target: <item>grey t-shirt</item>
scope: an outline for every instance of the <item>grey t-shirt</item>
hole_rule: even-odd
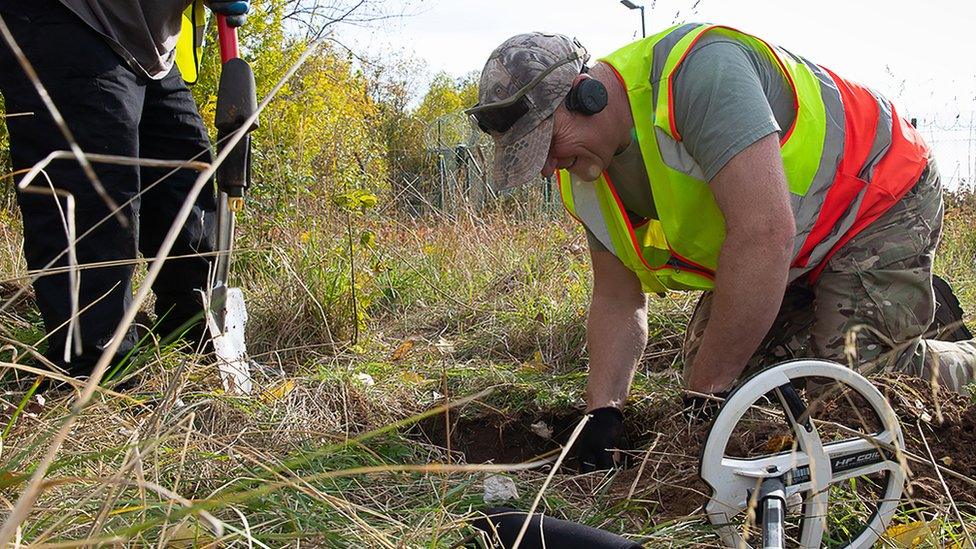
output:
[[[624,150],[617,153],[607,169],[607,173],[633,222],[656,217],[656,209],[651,196],[651,192],[648,179],[639,147],[635,131],[631,131],[632,138],[630,143]]]
[[[789,83],[769,58],[723,35],[705,34],[692,49],[677,71],[674,84],[675,125],[689,154],[695,159],[709,181],[737,154],[763,137],[792,125],[795,105]],[[650,187],[635,135],[629,147],[614,157],[607,171],[632,222],[655,216]],[[607,250],[588,229],[587,241],[595,250]]]
[[[175,48],[182,21],[180,16],[192,0],[60,0],[63,4],[80,17],[83,21],[105,37],[114,50],[126,61],[138,75],[153,79],[161,79],[171,70],[175,59]]]

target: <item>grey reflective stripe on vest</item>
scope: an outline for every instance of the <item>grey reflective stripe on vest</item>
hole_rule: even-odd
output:
[[[795,219],[796,231],[793,258],[795,258],[816,223],[828,192],[836,176],[837,168],[843,157],[845,142],[845,126],[846,122],[844,108],[839,90],[829,74],[818,66],[785,50],[777,48],[779,55],[788,55],[811,70],[818,80],[825,109],[826,129],[819,167],[807,192],[802,196],[791,194],[791,204]],[[802,269],[795,275],[797,276],[810,269]],[[817,264],[811,261],[811,268]]]
[[[681,172],[689,176],[699,180],[705,180],[705,175],[702,168],[687,150],[682,142],[675,141],[664,130],[657,126],[654,126],[658,148],[664,163],[673,170]]]
[[[800,210],[794,209],[798,231],[795,243],[794,257],[815,224],[827,192],[836,176],[837,166],[843,154],[844,138],[844,111],[837,88],[828,74],[818,66],[804,61],[817,75],[820,80],[828,121],[825,142],[825,152],[821,160],[821,166],[809,192],[800,201]],[[856,173],[865,183],[846,211],[831,228],[829,234],[811,250],[805,267],[790,269],[790,280],[795,279],[818,266],[834,247],[855,223],[861,204],[872,179],[875,167],[884,157],[890,147],[892,139],[892,113],[890,104],[875,92],[870,91],[877,104],[879,116],[871,149],[864,163]],[[831,156],[837,151],[837,161],[829,171],[823,172],[828,147]],[[812,218],[801,218],[800,211],[808,213],[815,207]],[[818,199],[814,205],[810,199],[816,185]],[[835,92],[828,97],[824,78],[829,82],[829,88]],[[840,120],[840,129],[832,127],[831,120]],[[839,136],[834,134],[839,131]]]
[[[865,160],[865,164],[859,172],[858,176],[865,181],[871,181],[873,177],[875,167],[885,155],[890,147],[892,139],[892,112],[890,103],[874,91],[869,90],[879,106],[879,118],[876,128],[875,139],[869,154]]]
[[[194,48],[202,48],[204,44],[204,40],[206,35],[206,28],[205,24],[200,26],[194,26],[195,31],[194,34]]]
[[[814,247],[809,256],[806,267],[800,268],[791,268],[789,274],[789,280],[792,281],[817,267],[830,251],[847,232],[853,225],[857,214],[866,192],[867,186],[864,186],[850,205],[843,216],[840,219],[831,229],[830,233],[818,244]]]
[[[575,177],[570,177],[570,186],[576,215],[586,228],[602,243],[605,248],[616,256],[618,255],[608,230],[609,220],[605,219],[596,190],[596,182],[584,182]]]
[[[805,195],[790,194],[797,232],[795,238],[793,258],[795,259],[816,224],[829,191],[837,176],[838,167],[844,156],[846,125],[845,110],[840,92],[829,73],[817,65],[782,48],[773,47],[777,54],[804,64],[817,77],[825,109],[826,125],[823,147],[817,171]],[[864,185],[844,214],[835,224],[826,238],[815,246],[809,255],[806,267],[791,269],[790,280],[794,280],[817,266],[853,225],[869,184]],[[880,111],[874,141],[863,166],[854,173],[867,182],[871,181],[876,166],[883,159],[890,147],[892,138],[892,108],[886,100],[871,91]],[[703,171],[687,151],[683,144],[672,139],[660,128],[655,127],[658,148],[665,164],[670,168],[704,181]],[[682,38],[701,25],[688,23],[675,29],[654,46],[651,73],[652,92],[655,106],[657,104],[663,70],[671,51]],[[605,237],[596,235],[605,245],[610,239],[608,233]],[[596,214],[602,220],[602,213],[598,210]],[[584,220],[588,227],[594,226]],[[574,198],[577,187],[574,183]]]
[[[205,13],[204,11],[205,8],[203,0],[194,0],[190,13],[190,21],[194,36],[194,48],[200,48],[203,46],[206,33],[206,17],[203,18],[204,23],[198,26],[197,21],[197,15]]]
[[[701,24],[689,23],[676,28],[655,44],[653,48],[653,57],[650,78],[650,82],[652,86],[653,107],[657,105],[658,97],[658,84],[662,77],[662,73],[668,57],[675,45],[690,32],[697,28],[705,26]]]
[[[797,256],[805,240],[815,225],[829,190],[835,178],[838,166],[843,157],[845,142],[845,114],[840,92],[829,74],[818,66],[781,48],[775,48],[777,55],[789,57],[809,68],[818,80],[825,108],[826,128],[820,163],[812,182],[804,195],[791,194],[791,208],[794,214],[797,232],[795,238],[793,258]],[[663,161],[670,168],[700,180],[705,180],[704,172],[682,143],[676,141],[660,128],[654,127],[659,151]],[[660,87],[660,75],[671,49],[683,36],[700,25],[686,25],[678,28],[655,46],[652,88],[655,99]],[[791,280],[813,268],[842,234],[828,240],[828,247],[816,258],[811,256],[810,267],[791,271]],[[841,222],[858,211],[854,209]],[[666,43],[665,49],[659,47]],[[821,250],[819,245],[815,251]]]
[[[663,162],[670,168],[700,180],[705,180],[704,172],[698,163],[687,151],[684,144],[673,139],[663,130],[655,126],[656,139]],[[689,23],[676,28],[655,44],[653,50],[653,57],[650,78],[653,99],[652,112],[657,104],[662,73],[672,49],[676,46],[679,41],[692,31],[705,25],[694,23]]]

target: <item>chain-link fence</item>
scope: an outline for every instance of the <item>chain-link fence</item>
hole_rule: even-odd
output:
[[[493,146],[490,139],[470,123],[466,115],[460,111],[440,117],[426,127],[423,135],[425,156],[422,169],[415,173],[400,174],[396,183],[398,201],[403,209],[414,215],[436,214],[452,218],[463,215],[475,215],[488,211],[504,211],[523,217],[560,215],[562,210],[555,178],[545,179],[541,178],[518,189],[500,194],[494,190],[492,178]]]
[[[555,179],[540,179],[501,196],[492,187],[492,171],[493,149],[491,140],[470,123],[462,111],[440,117],[426,127],[423,135],[425,155],[422,168],[412,173],[399,175],[397,183],[398,193],[397,199],[402,209],[413,215],[438,215],[453,218],[463,215],[478,215],[484,212],[503,211],[523,217],[548,217],[561,215],[562,208]],[[921,134],[933,150],[947,189],[971,192],[976,184],[976,115],[971,113],[924,117],[914,120]]]
[[[967,112],[942,112],[914,119],[917,128],[927,143],[931,146],[945,186],[948,190],[959,191],[976,191],[976,110]]]

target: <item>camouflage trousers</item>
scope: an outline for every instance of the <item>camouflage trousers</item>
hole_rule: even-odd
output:
[[[849,241],[830,258],[820,277],[811,285],[803,279],[789,284],[776,320],[747,367],[746,375],[790,358],[820,358],[846,364],[866,375],[887,371],[910,373],[958,392],[973,380],[976,369],[976,341],[948,342],[925,338],[934,317],[936,304],[932,283],[932,262],[941,233],[943,213],[942,189],[937,168],[932,161],[913,189],[880,218]],[[710,315],[712,296],[709,291],[700,298],[687,329],[682,349],[686,381]]]

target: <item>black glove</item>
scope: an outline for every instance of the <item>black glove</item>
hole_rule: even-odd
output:
[[[713,421],[717,416],[723,402],[702,396],[683,396],[683,408],[682,412],[686,419],[693,424],[697,425]],[[728,395],[727,391],[711,395],[714,397],[720,398],[724,400]]]
[[[227,24],[231,27],[239,27],[243,25],[246,20],[248,12],[250,11],[250,0],[209,0],[208,6],[214,13],[226,16]]]
[[[540,514],[534,514],[521,544],[521,549],[542,549],[543,547],[565,549],[640,549],[642,545],[612,533],[575,523],[546,516],[543,521]],[[472,522],[473,526],[487,533],[492,540],[500,542],[502,547],[506,549],[512,547],[526,517],[526,513],[503,507],[486,510],[485,515]]]
[[[624,455],[616,453],[613,449],[628,449],[626,440],[623,433],[623,413],[615,407],[605,407],[588,412],[592,417],[586,424],[576,442],[576,453],[581,472],[586,473],[598,470],[605,470],[624,466]]]

